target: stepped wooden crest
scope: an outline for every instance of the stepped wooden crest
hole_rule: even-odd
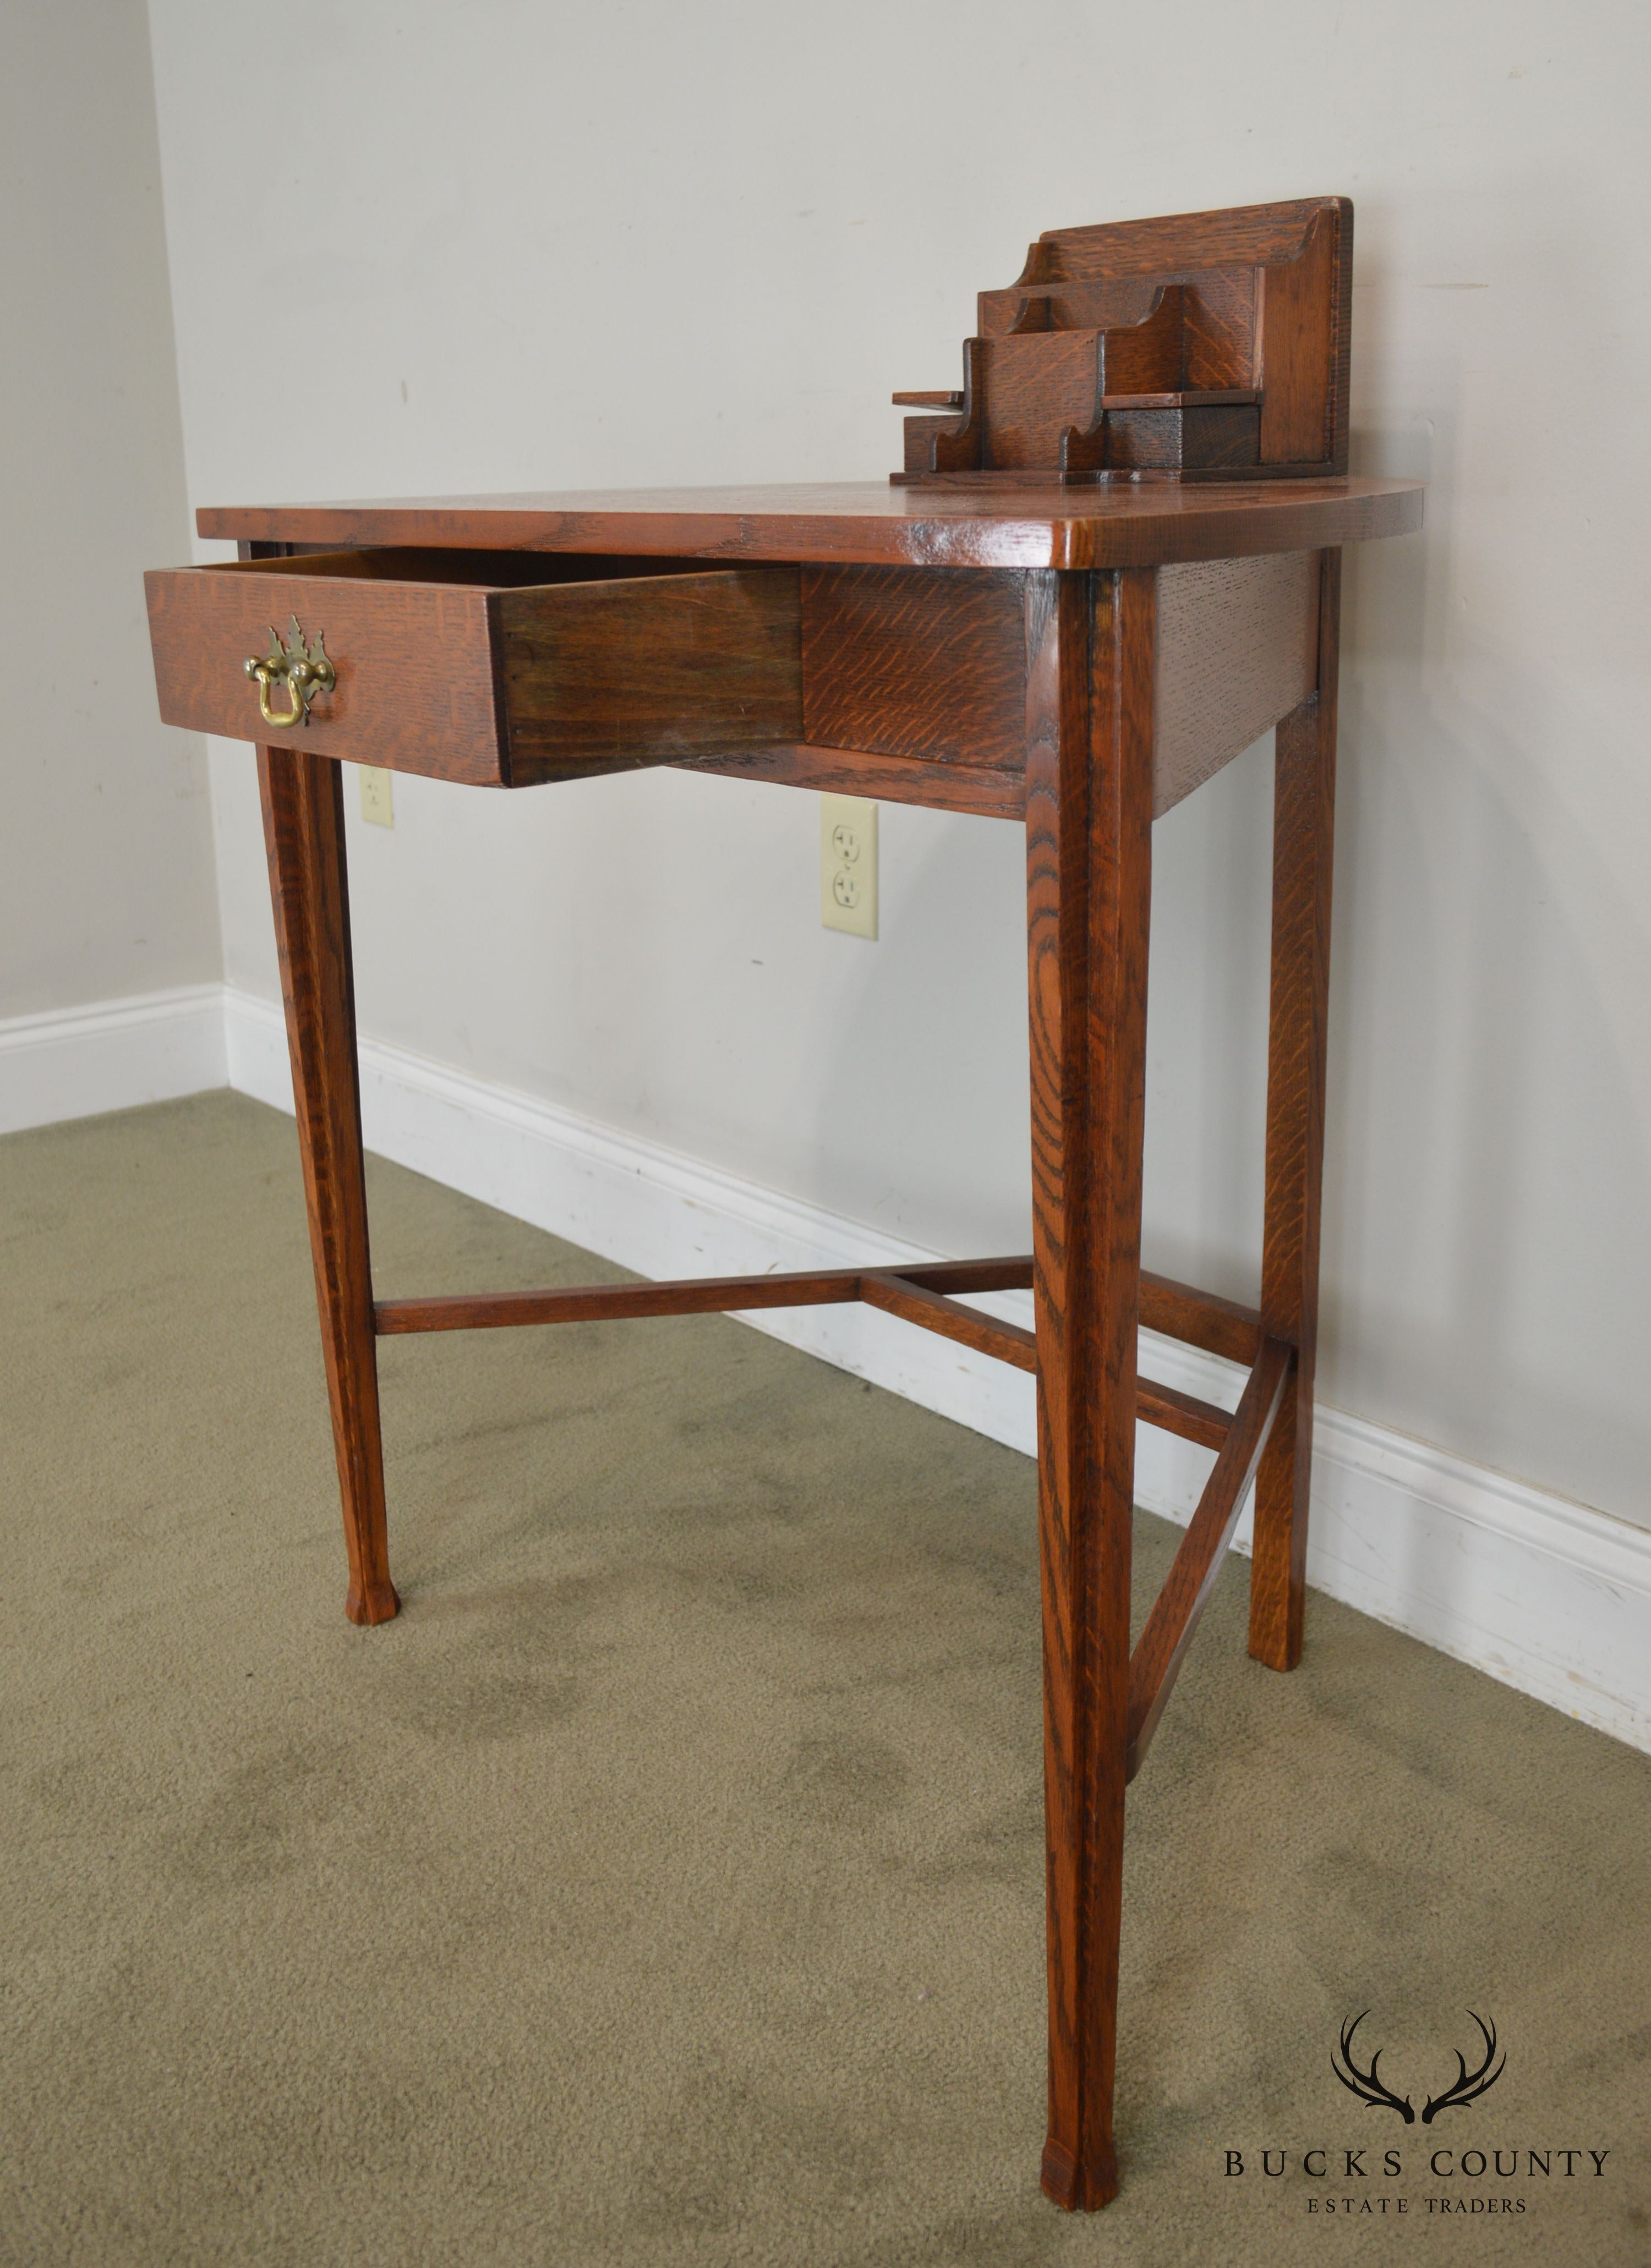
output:
[[[1217,480],[1342,475],[1346,469],[1352,208],[1347,199],[1323,198],[1205,214],[1048,232],[1034,243],[1017,282],[978,295],[978,335],[964,342],[964,383],[961,393],[896,393],[895,404],[932,413],[906,419],[904,469],[890,476],[896,483],[966,485],[993,481],[1086,483],[1152,476]]]

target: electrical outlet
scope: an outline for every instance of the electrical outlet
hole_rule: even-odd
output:
[[[822,918],[823,925],[874,940],[878,935],[878,805],[873,801],[826,793],[821,797],[821,850]]]
[[[370,766],[357,765],[362,818],[365,821],[388,828],[394,826],[391,774],[387,770]]]

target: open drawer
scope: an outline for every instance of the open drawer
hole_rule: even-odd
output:
[[[416,549],[326,553],[152,572],[145,577],[160,712],[168,724],[248,740],[294,745],[363,762],[474,784],[508,785],[761,749],[802,738],[799,574],[793,567],[703,569],[697,562]]]

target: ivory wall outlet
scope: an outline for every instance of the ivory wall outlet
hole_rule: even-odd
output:
[[[357,767],[362,817],[367,821],[387,828],[394,827],[392,776],[389,770],[376,767],[362,765]]]
[[[878,935],[878,806],[874,801],[825,793],[821,797],[822,920],[826,926],[874,940]]]

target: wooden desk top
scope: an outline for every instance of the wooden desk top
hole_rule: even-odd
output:
[[[603,491],[210,508],[197,512],[198,534],[207,538],[338,546],[426,546],[982,569],[1108,569],[1313,549],[1411,532],[1423,524],[1421,482],[1348,477],[1235,482],[1119,481],[1096,486],[898,487],[879,482]]]

